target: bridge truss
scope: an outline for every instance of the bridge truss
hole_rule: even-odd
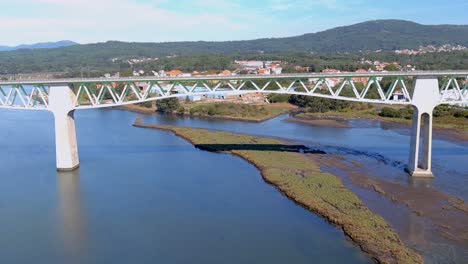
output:
[[[441,104],[468,105],[468,71],[424,71],[418,72],[311,74],[292,74],[263,76],[259,75],[217,76],[154,78],[147,77],[135,78],[60,79],[0,82],[0,108],[39,110],[51,111],[54,115],[56,146],[57,170],[69,170],[77,168],[79,164],[74,117],[75,110],[108,107],[139,103],[175,97],[212,96],[229,96],[250,93],[289,94],[367,103],[406,105],[413,106],[413,123],[411,135],[410,152],[407,170],[412,176],[432,177],[431,165],[432,145],[432,114],[435,107]]]
[[[292,74],[263,76],[259,75],[181,77],[150,78],[152,77],[130,78],[61,79],[0,82],[0,108],[10,108],[34,110],[49,110],[49,88],[57,86],[69,86],[74,93],[73,109],[100,108],[139,103],[174,97],[217,96],[229,96],[249,93],[278,94],[292,94],[366,103],[409,105],[413,103],[412,90],[415,77],[432,77],[438,79],[439,89],[438,104],[468,105],[468,71],[432,72],[424,72],[360,73],[320,74]]]

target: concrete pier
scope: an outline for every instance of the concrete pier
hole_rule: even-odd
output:
[[[409,160],[407,170],[412,177],[433,177],[431,168],[432,150],[432,127],[433,111],[440,101],[440,97],[438,79],[435,77],[419,77],[414,81],[411,98],[414,110],[413,117],[413,122],[411,136]]]
[[[75,96],[72,90],[67,86],[51,86],[49,94],[49,110],[54,114],[55,130],[56,158],[57,170],[64,171],[74,170],[79,167],[79,163],[77,143],[74,118],[73,104],[75,100]]]

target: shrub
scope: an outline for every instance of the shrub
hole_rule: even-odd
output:
[[[290,97],[290,95],[284,94],[269,94],[267,97],[268,101],[271,103],[284,103],[289,101]]]
[[[142,102],[144,103],[140,103],[137,105],[147,108],[152,108],[152,102]]]
[[[456,118],[468,118],[468,111],[466,110],[459,110],[457,111],[452,115]]]
[[[314,97],[307,96],[303,96],[291,95],[289,102],[302,108],[306,108],[308,112],[317,112],[324,113],[330,111],[339,111],[349,107],[351,103],[344,101],[331,99]]]
[[[397,109],[392,108],[388,107],[383,107],[380,112],[379,115],[383,117],[397,118],[401,118],[402,116],[401,112]]]
[[[195,108],[191,108],[189,112],[191,114],[189,115],[194,115],[197,111]]]
[[[180,104],[178,99],[176,98],[166,98],[168,99],[157,100],[156,102],[156,106],[159,112],[173,112],[179,108]]]
[[[185,108],[182,106],[177,109],[177,113],[183,115],[185,112]]]
[[[208,107],[207,114],[211,116],[216,115],[217,112],[215,107],[211,105]]]

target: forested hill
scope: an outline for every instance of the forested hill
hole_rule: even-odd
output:
[[[316,33],[312,33],[294,37],[257,39],[256,40],[214,42],[203,41],[193,42],[140,43],[134,43],[110,41],[105,43],[80,45],[62,48],[66,52],[94,52],[98,54],[112,53],[131,56],[140,55],[144,56],[149,55],[159,56],[173,54],[190,55],[204,53],[231,54],[244,53],[254,53],[260,51],[267,53],[275,53],[293,51],[316,52],[335,52],[377,50],[390,50],[406,48],[416,48],[421,45],[428,45],[457,44],[468,46],[468,25],[423,25],[412,22],[399,20],[376,20],[353,25],[340,27]]]
[[[423,25],[412,22],[397,20],[376,20],[332,29],[316,33],[307,34],[295,37],[262,39],[241,41],[209,42],[204,41],[194,42],[140,43],[134,43],[111,41],[104,43],[77,45],[52,49],[25,49],[13,51],[0,52],[0,73],[54,71],[85,65],[100,67],[109,65],[112,58],[159,57],[175,54],[181,56],[205,54],[231,55],[240,54],[258,54],[260,50],[267,54],[274,54],[290,52],[311,52],[322,53],[366,51],[399,49],[430,45],[456,44],[468,46],[468,25]]]
[[[50,42],[41,43],[29,44],[24,44],[16,46],[10,47],[12,46],[0,46],[0,51],[10,51],[24,49],[44,49],[57,48],[70,46],[74,45],[78,45],[75,42],[67,40],[62,40],[64,41]]]

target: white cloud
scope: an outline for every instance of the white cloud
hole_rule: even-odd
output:
[[[0,17],[1,32],[3,36],[9,36],[7,42],[5,37],[2,42],[14,44],[57,40],[63,38],[85,42],[104,41],[110,39],[120,40],[151,41],[187,40],[186,35],[191,37],[212,31],[219,32],[239,29],[235,21],[230,21],[229,17],[213,13],[191,14],[182,14],[162,9],[150,4],[137,3],[125,0],[101,0],[97,1],[87,0],[37,0],[34,4],[39,3],[56,9],[60,12],[39,13],[34,16],[22,17],[16,15],[10,17],[4,16]],[[23,6],[27,6],[32,0],[18,0]]]

